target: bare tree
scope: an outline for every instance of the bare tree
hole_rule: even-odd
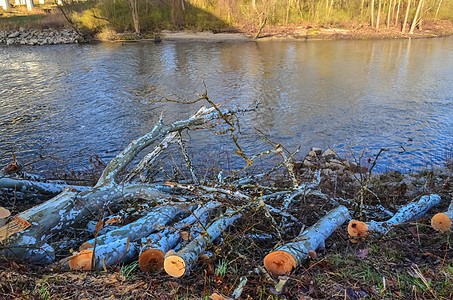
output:
[[[138,11],[138,0],[129,0],[130,6],[131,4],[131,9],[134,26],[135,33],[138,34],[140,33],[140,25]]]
[[[9,1],[10,0],[1,0],[0,2],[0,6],[4,7],[3,8],[3,10],[9,10],[11,7]]]

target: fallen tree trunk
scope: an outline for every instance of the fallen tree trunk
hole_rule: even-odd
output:
[[[176,132],[194,126],[199,126],[213,119],[219,118],[221,113],[202,107],[195,115],[188,119],[165,125],[160,122],[147,134],[132,142],[107,165],[95,187],[83,192],[78,192],[72,189],[66,190],[52,199],[17,215],[31,225],[26,229],[5,238],[6,247],[0,251],[0,257],[11,258],[24,262],[37,263],[48,263],[54,260],[53,251],[50,251],[49,241],[56,239],[64,232],[75,225],[82,226],[90,219],[101,219],[100,214],[119,206],[130,197],[140,194],[147,196],[156,194],[158,202],[162,197],[162,192],[152,186],[146,185],[137,185],[130,187],[128,183],[117,184],[119,174],[131,163],[138,153],[158,139],[172,132]],[[229,115],[244,110],[236,109],[229,111],[224,111],[222,115]],[[169,194],[162,198],[171,198]],[[7,228],[0,229],[5,231]]]
[[[433,194],[431,195],[426,195],[421,197],[419,201],[411,203],[407,205],[402,207],[394,216],[386,221],[379,222],[373,221],[366,222],[366,223],[354,220],[349,223],[348,230],[349,235],[352,237],[352,241],[358,238],[362,238],[367,236],[371,232],[377,232],[383,234],[387,232],[393,225],[410,221],[410,220],[418,218],[424,215],[432,208],[440,203],[441,199],[439,195]]]
[[[34,190],[40,193],[45,194],[51,194],[49,195],[56,194],[62,192],[66,188],[73,188],[79,191],[85,191],[91,188],[90,187],[82,186],[75,186],[64,184],[50,183],[33,181],[24,179],[17,179],[8,177],[0,178],[0,188],[9,188],[17,190],[25,191],[32,191]]]
[[[187,214],[190,212],[190,208],[183,205],[172,204],[160,207],[154,209],[143,217],[129,224],[108,232],[107,233],[96,238],[96,245],[112,244],[116,241],[127,238],[132,242],[138,241],[142,238],[147,236],[153,232],[158,231],[160,226],[165,226],[175,218],[182,214]],[[95,239],[92,239],[87,242],[94,246],[95,243]]]
[[[191,225],[195,223],[199,223],[190,229],[193,231],[201,231],[208,221],[209,219],[209,212],[221,204],[213,201],[203,205],[193,212],[190,216],[174,225],[170,228],[164,230],[163,232],[157,233],[147,237],[145,245],[141,248],[139,259],[139,267],[143,272],[156,271],[161,270],[163,267],[165,254],[176,245],[181,239],[181,234],[178,228],[183,228]]]
[[[181,277],[189,270],[191,266],[201,254],[205,247],[215,239],[230,225],[242,215],[236,214],[231,216],[223,216],[211,224],[206,230],[206,232],[200,235],[188,244],[185,248],[180,251],[167,253],[164,263],[164,268],[167,273],[168,274],[173,277]]]
[[[339,206],[332,210],[316,223],[290,242],[284,245],[278,247],[264,258],[264,266],[269,273],[275,276],[286,275],[290,274],[292,270],[299,266],[306,257],[310,250],[316,250],[320,245],[324,245],[325,239],[329,237],[337,227],[343,224],[349,217],[349,213],[346,207],[342,206]]]

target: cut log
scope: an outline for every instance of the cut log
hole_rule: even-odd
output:
[[[287,275],[294,269],[298,267],[307,256],[307,253],[311,250],[316,250],[319,246],[324,245],[325,239],[329,237],[337,227],[343,224],[349,217],[349,213],[346,207],[340,206],[331,211],[316,223],[290,242],[284,245],[278,247],[264,258],[264,265],[267,271],[274,276]]]
[[[49,263],[54,260],[53,251],[49,251],[51,241],[56,239],[63,233],[75,225],[83,226],[91,219],[100,219],[100,214],[110,210],[114,211],[131,197],[137,194],[152,195],[162,195],[158,188],[137,186],[131,187],[127,184],[118,184],[118,177],[142,150],[160,138],[170,133],[175,132],[195,126],[199,126],[211,120],[238,112],[251,110],[238,108],[221,112],[202,108],[200,113],[186,120],[178,121],[168,125],[163,125],[161,121],[147,134],[132,142],[107,165],[95,187],[82,192],[78,192],[72,189],[67,190],[48,201],[17,215],[24,219],[32,225],[25,230],[9,236],[6,242],[6,247],[0,250],[0,257],[15,259],[22,262],[39,263]],[[163,198],[172,198],[167,195]],[[40,252],[40,255],[33,255]]]
[[[214,222],[206,229],[206,233],[202,234],[189,243],[186,247],[177,253],[173,252],[167,255],[164,261],[164,268],[167,273],[168,274],[173,277],[181,277],[189,270],[191,266],[201,254],[205,247],[215,239],[230,225],[242,215],[236,214],[231,216],[223,216]]]
[[[34,190],[40,193],[53,195],[62,192],[66,188],[72,188],[78,191],[86,191],[91,187],[79,186],[75,186],[62,184],[41,182],[34,181],[22,179],[17,179],[6,177],[2,177],[4,178],[0,178],[0,188],[9,188],[17,190],[25,191],[32,191]]]
[[[208,221],[210,212],[221,204],[213,201],[203,205],[193,212],[190,216],[178,223],[160,233],[156,233],[146,238],[146,242],[141,251],[139,258],[139,267],[143,272],[156,271],[161,270],[163,267],[165,254],[177,244],[181,240],[181,235],[178,228],[183,228],[198,222],[198,225],[191,229],[191,231],[201,231]]]
[[[432,226],[436,231],[445,232],[450,230],[452,225],[453,217],[453,194],[451,203],[448,208],[447,211],[440,213],[436,213],[431,220],[431,224]]]
[[[99,245],[109,244],[125,238],[129,238],[131,242],[137,241],[160,229],[159,227],[165,226],[174,219],[182,214],[189,214],[190,208],[180,205],[165,205],[167,206],[157,207],[143,217],[129,224],[108,232],[105,234],[97,237],[96,244]],[[96,239],[92,239],[86,242],[94,245]]]
[[[368,228],[370,232],[377,232],[383,234],[389,230],[393,225],[410,221],[410,220],[418,218],[424,215],[432,208],[440,203],[441,199],[439,195],[434,194],[422,196],[420,200],[416,202],[413,202],[407,205],[402,207],[394,216],[386,221],[381,222],[371,221],[365,223]],[[354,235],[354,232],[349,232],[349,235],[353,237],[362,235],[363,236],[367,236],[359,230],[356,233],[361,235]],[[363,222],[361,222],[354,220],[350,224],[359,224]]]

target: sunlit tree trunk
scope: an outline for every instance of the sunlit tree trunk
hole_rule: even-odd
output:
[[[397,26],[399,18],[400,8],[401,4],[401,0],[398,0],[397,8],[397,12],[396,13],[394,26]]]
[[[30,11],[33,10],[34,6],[33,0],[26,0],[27,9]]]
[[[140,26],[138,12],[138,0],[130,0],[131,9],[134,26],[135,33],[138,34],[140,33]]]
[[[386,26],[387,24],[387,30],[390,27],[391,13],[393,9],[394,8],[392,8],[394,4],[393,5],[393,0],[390,0],[390,1],[388,9],[387,22]]]
[[[407,21],[408,21],[408,17],[411,3],[411,0],[408,0],[408,3],[407,4],[405,16],[402,29],[402,33],[405,33]]]
[[[378,5],[378,11],[376,23],[376,31],[380,30],[379,29],[380,22],[381,8],[381,0],[379,0]]]
[[[436,11],[435,18],[437,18],[439,12],[442,2],[442,0],[440,0]]]
[[[410,32],[408,33],[413,34],[414,29],[417,24],[420,13],[421,8],[423,1],[424,0],[420,0],[418,4],[416,12],[411,26],[410,31]]]
[[[360,18],[361,22],[363,17],[364,4],[365,0],[361,0],[360,16]]]
[[[10,0],[2,0],[1,2],[0,0],[0,4],[3,8],[4,11],[5,9],[5,11],[10,9],[11,7],[9,1]]]
[[[370,5],[371,13],[371,27],[374,27],[374,2],[375,4],[374,0],[371,0],[371,7]]]

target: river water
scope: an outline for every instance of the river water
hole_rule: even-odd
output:
[[[131,141],[150,130],[162,113],[166,123],[189,116],[200,104],[184,105],[159,101],[163,98],[194,100],[204,89],[203,81],[213,102],[220,102],[226,107],[232,105],[248,106],[256,101],[260,103],[256,112],[239,116],[241,131],[239,141],[247,154],[252,155],[270,148],[256,128],[264,132],[269,139],[291,150],[301,147],[300,156],[307,154],[311,146],[336,149],[343,157],[358,156],[365,150],[365,157],[375,155],[382,146],[389,149],[378,161],[378,170],[405,170],[444,165],[453,145],[453,37],[431,39],[409,40],[335,41],[286,41],[232,42],[166,41],[157,44],[149,43],[66,45],[31,47],[0,47],[0,164],[9,162],[12,150],[23,163],[44,160],[36,164],[36,172],[53,167],[68,169],[87,168],[89,156],[98,155],[106,162]],[[226,168],[240,167],[242,162],[233,155],[234,147],[230,138],[213,135],[209,130],[186,136],[188,150],[197,162],[202,164],[217,163]]]

